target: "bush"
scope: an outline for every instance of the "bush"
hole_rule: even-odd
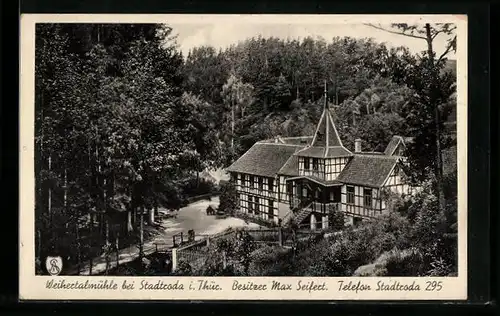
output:
[[[248,275],[249,267],[252,261],[252,253],[256,247],[253,239],[248,233],[243,230],[237,230],[234,235],[228,238],[222,238],[218,239],[208,247],[208,251],[205,262],[201,266],[194,269],[194,275],[213,276],[239,276]]]
[[[181,190],[183,195],[190,197],[200,195],[212,193],[218,191],[217,185],[211,181],[203,178],[198,178],[194,177],[188,179],[182,186]]]
[[[291,252],[289,249],[285,249],[279,246],[264,246],[254,251],[251,255],[252,261],[249,267],[249,275],[256,276],[288,276],[292,270],[290,263],[291,256]]]
[[[174,273],[175,275],[182,276],[189,276],[193,275],[193,270],[190,264],[184,260],[180,260],[180,261],[177,265],[176,271]]]
[[[385,267],[387,272],[385,276],[421,276],[424,272],[424,263],[422,254],[416,249],[410,249],[402,251],[395,249],[388,253],[386,260]]]
[[[221,185],[221,191],[220,198],[219,209],[227,214],[233,214],[239,205],[239,199],[238,194],[235,187],[233,183],[227,182]]]
[[[424,272],[424,263],[422,254],[418,250],[413,248],[404,250],[402,251],[395,248],[380,255],[380,257],[371,264],[361,266],[357,268],[353,275],[356,276],[421,276]]]

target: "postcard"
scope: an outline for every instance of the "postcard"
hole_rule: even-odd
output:
[[[20,117],[20,300],[403,300],[467,300],[467,15],[343,15],[25,14],[21,16]]]

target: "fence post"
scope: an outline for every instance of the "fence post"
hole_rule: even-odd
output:
[[[178,260],[177,252],[177,248],[172,248],[172,272],[175,272],[177,267],[177,258]]]
[[[210,239],[208,236],[206,239],[206,246],[209,247],[210,245]]]

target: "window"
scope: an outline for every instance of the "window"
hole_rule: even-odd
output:
[[[268,213],[270,219],[272,219],[274,215],[274,210],[273,205],[274,207],[274,202],[273,200],[269,200]]]
[[[253,212],[254,207],[253,206],[253,198],[254,197],[250,196],[248,198],[249,203],[248,201],[248,209],[250,214],[254,213]]]
[[[259,190],[261,190],[262,192],[263,188],[263,179],[262,177],[258,177],[258,186]]]
[[[313,158],[313,170],[317,171],[319,167],[319,162],[317,158]]]
[[[268,182],[268,189],[271,193],[272,192],[274,188],[273,189],[274,184],[274,180],[273,179],[269,179]]]
[[[322,132],[318,132],[317,135],[317,141],[321,142],[322,141],[324,140],[324,136],[323,138],[324,134]]]
[[[304,169],[310,169],[309,162],[309,158],[303,158],[304,160]]]
[[[258,197],[254,197],[255,205],[255,215],[259,215],[259,211],[260,207],[259,203],[259,199]]]
[[[368,208],[372,208],[372,189],[364,188],[364,207]]]
[[[353,186],[347,186],[347,203],[350,204],[354,204],[355,200],[355,191]]]
[[[253,190],[254,186],[254,176],[250,176],[250,186]]]

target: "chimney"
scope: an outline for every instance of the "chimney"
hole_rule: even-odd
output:
[[[359,139],[355,139],[355,152],[361,152],[361,139],[357,138]]]

